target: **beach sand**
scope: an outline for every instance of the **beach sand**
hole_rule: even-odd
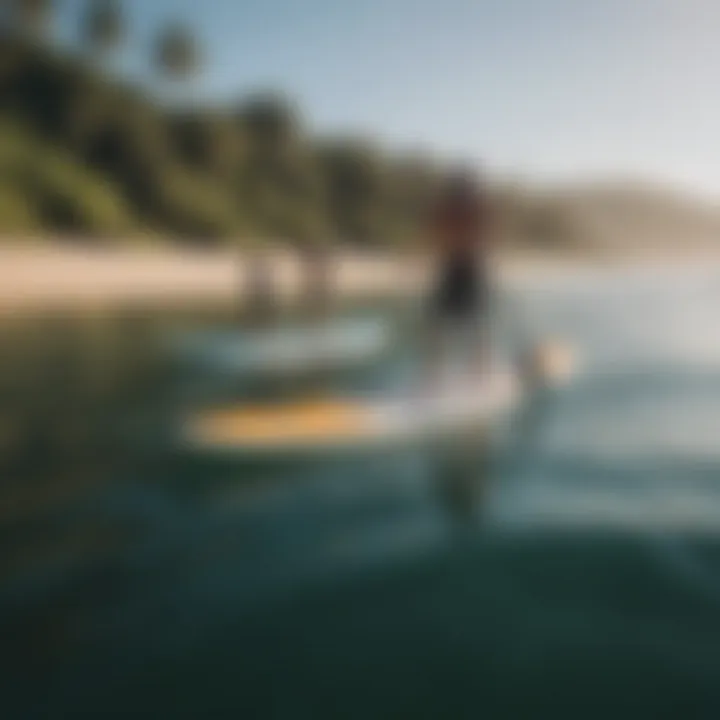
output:
[[[248,293],[246,269],[248,260],[237,252],[207,252],[169,249],[90,249],[34,246],[26,248],[9,246],[0,249],[0,310],[10,311],[114,305],[126,303],[151,305],[177,303],[242,303]],[[416,263],[380,255],[365,255],[342,253],[331,261],[332,292],[348,298],[355,297],[409,293],[421,286],[423,273]],[[304,289],[302,268],[297,258],[286,252],[271,253],[273,289],[279,299],[290,302]]]
[[[0,248],[0,310],[7,312],[112,306],[127,303],[148,305],[182,303],[242,303],[248,294],[245,272],[247,260],[239,252],[136,248],[104,249],[51,246],[15,246],[11,244]],[[343,251],[333,257],[331,268],[333,293],[344,298],[408,295],[422,290],[428,274],[420,257],[373,253],[360,254]],[[517,253],[500,255],[497,265],[499,275],[511,281],[539,275],[545,276],[591,269],[609,271],[630,265],[653,266],[675,266],[681,263],[705,265],[709,262],[720,264],[720,252],[693,253],[667,252],[620,257],[560,257],[555,254],[546,256]],[[304,288],[301,265],[291,253],[278,251],[270,254],[275,293],[283,301],[292,302]]]

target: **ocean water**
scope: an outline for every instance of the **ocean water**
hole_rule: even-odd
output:
[[[5,426],[22,416],[24,433],[5,431],[3,539],[6,550],[0,589],[6,717],[218,717],[289,718],[640,717],[717,718],[720,714],[720,401],[720,269],[581,270],[518,280],[504,289],[501,331],[563,338],[577,354],[578,372],[566,386],[535,399],[486,439],[466,438],[453,446],[305,463],[237,464],[190,457],[169,445],[169,428],[188,403],[248,391],[216,377],[196,377],[151,350],[171,320],[138,315],[122,325],[124,334],[93,321],[70,337],[74,322],[11,330],[15,366],[32,379],[5,388]],[[404,373],[408,334],[398,331],[397,348],[361,375],[333,377],[332,383],[393,385]],[[72,349],[88,331],[107,336],[79,365]],[[67,389],[89,385],[92,376],[94,403]],[[41,344],[29,361],[30,338]],[[385,308],[396,318],[403,308]]]

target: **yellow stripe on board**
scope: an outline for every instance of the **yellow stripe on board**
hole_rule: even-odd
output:
[[[348,438],[364,434],[370,427],[370,414],[366,408],[341,402],[325,401],[314,401],[278,406],[246,406],[219,410],[203,413],[192,422],[195,437],[202,442],[213,444],[243,443],[276,444],[291,442],[313,441],[319,439]]]

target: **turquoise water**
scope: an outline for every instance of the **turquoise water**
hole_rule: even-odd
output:
[[[519,282],[507,290],[514,307],[508,328],[520,318],[540,336],[551,334],[572,342],[582,369],[569,385],[531,405],[495,433],[490,452],[472,442],[429,452],[396,452],[301,465],[239,466],[190,458],[168,448],[164,430],[185,404],[247,391],[217,378],[187,377],[158,352],[127,360],[128,348],[150,347],[170,320],[135,322],[124,346],[102,357],[125,358],[104,382],[95,427],[119,424],[78,449],[73,466],[66,451],[40,464],[36,443],[54,448],[53,434],[36,429],[34,442],[7,460],[14,514],[5,513],[8,566],[3,573],[4,656],[14,709],[61,717],[148,714],[165,717],[718,717],[720,653],[720,361],[720,270],[579,272]],[[403,375],[405,335],[399,330],[397,348],[367,373],[332,382],[387,386]],[[30,482],[47,501],[37,508],[16,488]],[[32,417],[54,417],[52,429],[64,424],[46,407]],[[26,395],[14,400],[17,414],[29,403]],[[53,495],[60,476],[68,491]]]

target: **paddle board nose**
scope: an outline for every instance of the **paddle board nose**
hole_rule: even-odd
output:
[[[545,385],[556,386],[568,382],[575,375],[577,368],[577,355],[573,348],[568,344],[559,340],[549,339],[539,343],[532,348],[526,361],[525,371],[533,382]]]

